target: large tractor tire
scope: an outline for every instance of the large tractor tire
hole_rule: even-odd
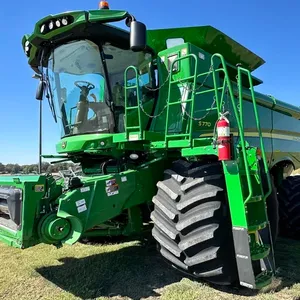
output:
[[[290,176],[283,180],[282,184],[278,188],[279,213],[280,217],[279,227],[280,233],[283,236],[295,239],[300,239],[300,176]]]
[[[172,168],[165,171],[165,178],[157,184],[158,190],[157,194],[153,199],[154,209],[150,217],[154,223],[152,234],[158,243],[158,247],[161,254],[172,266],[185,273],[194,277],[203,279],[216,284],[227,285],[236,283],[238,276],[234,252],[231,222],[225,187],[225,180],[221,164],[217,162],[202,164],[191,163],[180,160],[173,163]]]

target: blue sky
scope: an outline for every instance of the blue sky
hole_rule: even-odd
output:
[[[180,0],[150,1],[133,0],[129,1],[111,0],[109,5],[113,9],[123,9],[131,12],[151,29],[188,26],[211,25],[219,29],[263,58],[267,63],[253,74],[263,80],[264,84],[256,89],[261,92],[271,94],[281,100],[299,106],[300,86],[300,77],[297,71],[299,67],[299,49],[300,45],[299,34],[299,16],[300,2],[296,0],[279,1],[261,0],[244,1],[238,0],[224,1],[218,0],[202,1],[196,0],[184,1]],[[1,111],[0,123],[1,133],[0,162],[7,163],[36,163],[38,155],[38,102],[35,98],[37,81],[32,79],[33,71],[28,67],[26,58],[22,50],[21,41],[23,35],[32,32],[35,22],[47,15],[67,11],[97,9],[98,1],[60,0],[45,1],[35,0],[28,1],[2,1],[0,15],[1,45],[0,49],[1,65],[0,95]],[[53,120],[46,102],[44,102],[44,133],[43,146],[45,154],[55,153],[55,145],[60,137],[59,127]]]

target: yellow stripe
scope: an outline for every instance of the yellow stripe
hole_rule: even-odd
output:
[[[262,133],[263,138],[269,138],[286,140],[295,141],[299,141],[300,143],[300,138],[299,136],[295,136],[280,134],[272,133],[274,134],[268,133]],[[244,132],[244,136],[247,137],[251,137],[258,138],[258,133],[256,132]],[[212,136],[212,134],[203,134],[199,137],[207,137]],[[238,132],[232,132],[233,136],[238,136]]]

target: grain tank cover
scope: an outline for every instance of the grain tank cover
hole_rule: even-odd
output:
[[[233,65],[240,63],[246,68],[253,71],[265,63],[263,59],[229,37],[217,29],[211,26],[201,26],[197,27],[173,28],[168,29],[148,30],[147,42],[155,51],[159,52],[166,49],[166,40],[172,38],[183,38],[185,42],[191,43],[209,53],[218,53],[222,54],[227,62]]]

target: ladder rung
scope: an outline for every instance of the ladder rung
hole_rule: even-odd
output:
[[[125,89],[130,90],[128,89],[133,89],[133,88],[137,89],[139,87],[136,85],[132,86],[126,86]]]
[[[178,134],[168,135],[167,133],[166,137],[188,137],[191,135],[187,134]]]
[[[249,234],[250,232],[254,232],[265,228],[268,225],[266,221],[262,222],[254,222],[249,224],[248,229]]]
[[[259,195],[260,196],[255,196],[251,197],[247,203],[259,202],[263,200],[263,196]]]
[[[219,68],[213,71],[217,72],[224,71],[224,68]]]
[[[267,245],[262,245],[256,244],[251,246],[251,259],[254,261],[262,259],[268,256],[270,252],[270,247]]]
[[[181,82],[187,81],[191,79],[194,79],[195,76],[193,75],[194,76],[190,76],[182,79],[172,80],[170,82],[171,84]]]
[[[129,110],[138,109],[138,106],[133,106],[135,107],[126,107],[126,110]]]
[[[210,108],[196,111],[195,113],[194,111],[194,115],[197,111],[197,113],[200,112],[205,112],[214,110],[218,110],[217,109],[215,106],[214,108]]]
[[[197,95],[203,94],[211,92],[215,92],[215,89],[208,89],[210,90],[206,90],[195,93]],[[221,87],[217,88],[217,90],[222,90],[223,88],[224,87]]]
[[[197,74],[197,78],[202,77],[200,76],[205,76],[211,72],[212,71],[209,71],[202,73],[198,75]]]
[[[259,274],[255,277],[255,284],[257,289],[260,289],[264,287],[269,285],[272,281],[273,275],[273,273],[269,271],[265,271]]]
[[[178,104],[176,105],[184,103],[188,103],[192,101],[193,101],[193,99],[190,99],[182,101],[171,102],[167,104],[170,105],[175,105]]]
[[[130,127],[125,127],[128,129],[140,129],[140,126],[132,126]]]

